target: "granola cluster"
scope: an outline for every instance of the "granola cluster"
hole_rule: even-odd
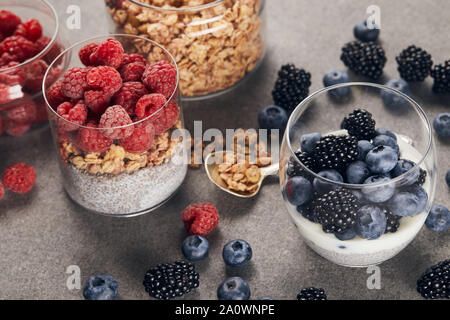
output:
[[[264,43],[261,36],[262,20],[260,16],[261,6],[261,0],[225,0],[208,8],[193,10],[180,10],[176,11],[151,9],[134,3],[129,0],[105,0],[114,21],[118,27],[128,34],[139,35],[153,40],[165,47],[174,57],[180,70],[180,87],[183,96],[197,96],[215,92],[231,87],[252,70],[263,55]],[[190,8],[212,2],[211,0],[141,0],[141,3],[168,9],[173,8]],[[148,60],[153,62],[153,55],[161,57],[161,49],[153,46],[150,51],[146,48],[138,48],[138,53],[149,54]]]

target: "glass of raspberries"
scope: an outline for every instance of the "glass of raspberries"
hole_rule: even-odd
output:
[[[50,84],[59,76],[62,66],[55,64],[49,69],[51,63],[62,50],[62,40],[58,32],[59,28],[58,16],[51,4],[44,0],[31,1],[23,0],[13,0],[0,5],[0,136],[21,136],[33,128],[45,125],[48,119],[44,100],[42,94],[42,83],[45,74],[48,70],[48,80]]]
[[[362,267],[379,264],[393,257],[401,251],[414,239],[426,220],[433,201],[436,182],[436,162],[431,124],[419,105],[401,92],[382,85],[361,82],[341,84],[324,89],[312,94],[293,111],[287,126],[280,153],[280,187],[288,212],[308,245],[321,256],[339,265],[354,267]],[[345,88],[351,92],[351,99],[340,101],[334,99],[327,93],[338,88]],[[386,94],[393,100],[404,100],[394,110],[385,104]]]
[[[165,202],[180,186],[186,174],[187,163],[182,156],[186,154],[181,138],[183,125],[178,86],[178,69],[172,56],[162,47],[153,41],[130,35],[111,35],[92,38],[74,45],[63,52],[51,65],[64,64],[64,69],[55,81],[46,81],[51,75],[47,71],[44,88],[44,95],[49,111],[51,126],[60,156],[65,189],[71,198],[89,210],[109,215],[136,215],[150,211]],[[136,53],[136,46],[145,51],[142,55]]]

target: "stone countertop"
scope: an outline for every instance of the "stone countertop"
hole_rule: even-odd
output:
[[[39,175],[35,189],[25,197],[9,194],[0,203],[0,299],[82,299],[81,290],[68,290],[66,268],[71,265],[80,266],[82,282],[91,274],[103,272],[113,275],[119,282],[121,299],[149,299],[142,287],[143,276],[148,267],[181,259],[180,245],[186,234],[179,215],[183,208],[194,202],[211,201],[217,206],[221,216],[220,227],[208,237],[212,246],[209,259],[197,264],[201,277],[201,287],[185,297],[189,299],[216,299],[216,287],[225,277],[239,275],[250,283],[253,299],[268,296],[278,299],[294,299],[301,288],[311,286],[324,287],[330,299],[420,299],[415,290],[415,281],[427,267],[450,257],[450,231],[439,234],[423,228],[417,238],[399,255],[381,265],[381,290],[368,290],[366,283],[369,276],[365,269],[352,269],[338,266],[321,258],[306,246],[287,213],[283,203],[277,179],[272,179],[265,184],[259,196],[251,200],[241,200],[230,197],[209,182],[203,170],[190,170],[183,186],[171,201],[153,213],[130,219],[109,218],[92,214],[70,201],[63,190],[50,131],[43,130],[21,138],[0,140],[0,170],[18,160],[34,165]],[[257,127],[257,114],[262,107],[271,103],[271,91],[279,66],[289,61],[310,71],[313,76],[312,91],[322,88],[321,77],[328,69],[344,67],[339,59],[340,46],[353,39],[352,29],[355,22],[363,18],[368,6],[375,3],[381,7],[382,28],[381,40],[389,58],[384,79],[398,76],[394,56],[404,48],[413,43],[427,49],[438,64],[450,58],[448,14],[450,3],[445,0],[378,1],[368,0],[309,1],[304,0],[267,0],[268,52],[263,64],[251,78],[236,89],[212,100],[183,103],[186,126],[192,128],[194,120],[203,120],[203,128],[218,128]],[[66,31],[73,42],[108,31],[103,0],[78,0],[82,15],[82,30]],[[242,269],[227,269],[221,258],[221,250],[226,241],[243,237],[252,244],[254,255],[251,264]],[[413,96],[424,108],[430,118],[449,110],[450,98],[431,94],[431,79],[423,85],[413,87]],[[437,139],[439,175],[435,202],[450,207],[449,192],[444,176],[450,165],[450,143]],[[63,25],[67,17],[66,7],[74,1],[51,0],[59,12]]]

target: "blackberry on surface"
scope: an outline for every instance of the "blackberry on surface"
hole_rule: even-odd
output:
[[[387,220],[386,229],[385,233],[393,233],[397,232],[400,225],[400,221],[401,217],[399,216],[394,215],[391,211],[385,208],[384,207],[383,212],[386,216]]]
[[[396,59],[398,66],[398,70],[402,79],[409,82],[422,82],[429,76],[433,63],[431,55],[426,51],[414,45],[411,45],[400,53],[400,55],[396,57]]]
[[[145,275],[143,283],[146,291],[152,297],[162,300],[166,300],[182,296],[188,293],[193,289],[199,287],[199,275],[195,270],[195,265],[184,261],[179,261],[171,264],[161,264],[148,270]]]
[[[364,43],[360,41],[353,41],[348,43],[342,48],[341,59],[347,67],[357,74],[359,74],[375,80],[379,78],[383,73],[383,69],[387,61],[385,54],[385,52],[381,46],[374,42],[370,42]]]
[[[316,300],[327,300],[327,297],[325,293],[324,289],[311,287],[312,288],[306,288],[301,290],[300,292],[297,296],[297,300],[315,301]]]
[[[450,60],[448,60],[443,64],[439,65],[435,65],[431,71],[431,77],[434,79],[433,90],[436,93],[450,93]]]
[[[349,164],[357,160],[359,153],[357,144],[358,144],[357,137],[347,136],[349,135],[341,136],[328,135],[330,136],[323,137],[320,141],[316,143],[314,153],[316,164],[318,170],[333,169],[341,172],[345,171]]]
[[[426,299],[450,299],[450,259],[441,262],[433,266],[425,271],[422,275],[417,282],[417,291]]]
[[[339,189],[337,190],[331,191],[324,195],[314,200],[314,217],[318,223],[322,224],[323,231],[327,233],[342,233],[355,226],[357,213],[360,206],[356,196],[346,189]]]
[[[309,88],[311,85],[311,74],[302,69],[296,68],[294,64],[288,64],[283,66],[278,73],[278,78],[275,84],[275,86],[272,92],[273,99],[275,104],[285,109],[289,114],[293,111],[297,105],[307,97],[309,93]]]
[[[375,130],[376,122],[372,117],[371,113],[363,109],[356,109],[346,117],[345,117],[342,125],[344,129],[348,131],[349,135],[355,137],[359,140],[366,140],[370,141],[376,135]]]

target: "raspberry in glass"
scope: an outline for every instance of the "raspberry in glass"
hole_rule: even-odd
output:
[[[122,79],[119,72],[115,69],[111,67],[107,66],[101,66],[90,69],[86,76],[87,84],[91,87],[95,89],[102,89],[103,93],[111,97],[115,93],[121,88],[122,84]]]
[[[109,106],[110,102],[110,96],[106,95],[100,90],[90,90],[85,92],[84,96],[84,100],[86,104],[89,108],[92,111],[96,114],[100,115],[103,114],[107,107]]]
[[[86,90],[89,89],[89,86],[86,79],[86,75],[88,74],[89,68],[81,68],[75,67],[69,69],[64,75],[62,79],[62,93],[67,97],[73,99],[82,99]]]
[[[37,48],[34,43],[20,36],[10,36],[2,41],[0,44],[0,51],[10,55],[11,57],[15,57],[13,61],[22,62],[36,55],[38,52]]]
[[[10,119],[16,122],[21,123],[29,123],[33,122],[36,117],[37,111],[35,101],[31,100],[29,96],[25,96],[22,100],[15,102],[11,108],[6,111],[6,116]]]
[[[21,22],[21,19],[16,15],[13,12],[5,10],[1,10],[0,13],[0,33],[5,37],[9,36],[13,34],[17,27]]]
[[[13,120],[5,118],[4,121],[4,131],[8,134],[12,136],[20,136],[24,134],[30,129],[31,125],[31,123],[23,123],[17,122]]]
[[[68,121],[59,120],[59,125],[67,131],[74,131],[78,129],[78,128],[86,123],[88,113],[87,108],[82,100],[74,105],[69,102],[64,102],[57,108],[57,112],[61,117]],[[68,123],[67,121],[72,122],[73,123]]]
[[[82,150],[86,152],[102,152],[107,151],[110,147],[113,141],[103,135],[102,130],[97,130],[98,126],[92,123],[90,123],[85,126],[89,128],[80,128],[80,129],[76,138],[76,145]]]
[[[81,48],[79,52],[79,57],[81,62],[86,66],[91,66],[91,62],[90,58],[93,52],[98,48],[99,44],[97,43],[90,43]]]
[[[55,109],[56,108],[62,103],[68,100],[66,96],[63,94],[62,89],[63,84],[62,80],[60,80],[51,85],[49,89],[47,89],[46,96],[47,100],[51,107]]]
[[[116,69],[121,65],[124,53],[124,50],[121,43],[115,39],[109,38],[104,42],[98,45],[98,46],[90,56],[90,61],[92,65],[102,65],[109,66]]]
[[[99,124],[99,128],[106,129],[102,131],[103,135],[111,139],[124,139],[130,136],[133,132],[134,128],[131,124],[133,123],[130,117],[126,111],[123,107],[119,105],[115,105],[108,108],[102,116],[101,116]],[[118,127],[124,127],[122,128],[116,128]]]
[[[120,90],[114,95],[113,100],[114,105],[121,105],[127,112],[132,117],[135,113],[135,108],[136,104],[140,98],[148,93],[148,92],[144,85],[140,82],[124,82]]]
[[[18,25],[16,31],[15,29],[14,35],[21,36],[31,41],[36,41],[42,37],[43,30],[41,25],[37,19],[32,19]]]
[[[142,76],[142,82],[150,92],[156,93],[160,93],[168,99],[172,96],[177,84],[177,70],[173,65],[166,61],[163,60],[147,66]]]
[[[128,137],[124,139],[120,140],[120,144],[127,152],[139,154],[149,150],[153,144],[155,135],[155,131],[154,127],[151,122],[145,121],[134,126],[134,130],[132,134]]]
[[[0,67],[0,83],[5,84],[9,86],[13,86],[18,85],[22,86],[25,84],[26,76],[25,72],[23,68],[16,68],[6,71],[1,71],[18,66],[20,64],[17,62],[9,62],[8,64],[2,67]]]

